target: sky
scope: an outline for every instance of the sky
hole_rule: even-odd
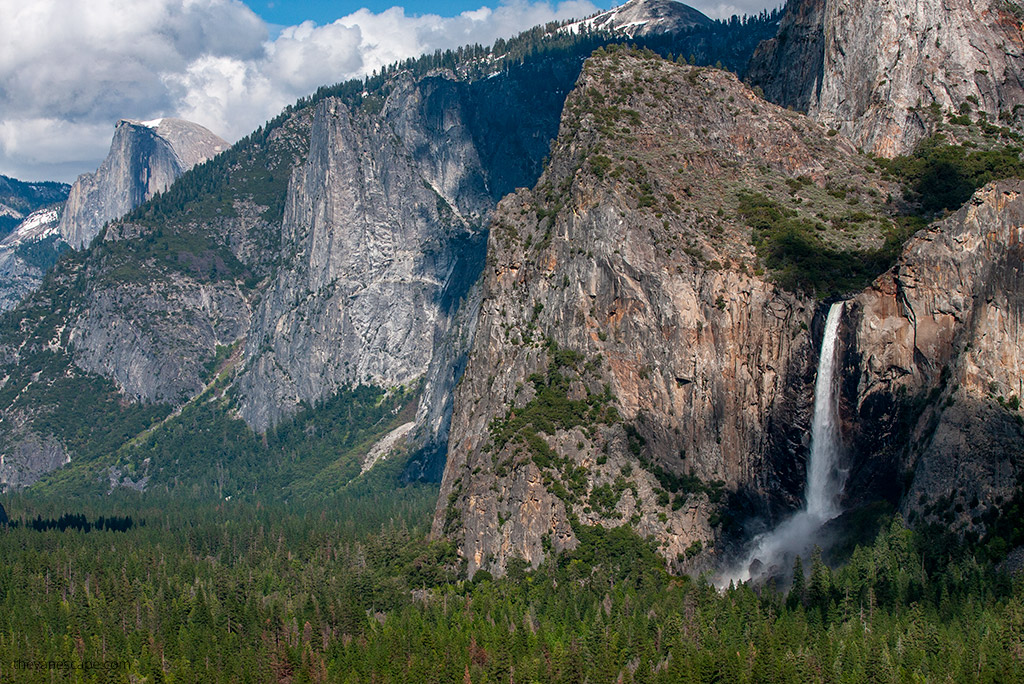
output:
[[[488,44],[547,21],[578,18],[618,4],[623,0],[401,0],[401,6],[385,0],[309,0],[302,2],[279,0],[117,0],[0,0],[0,139],[0,174],[26,180],[72,181],[80,173],[95,170],[106,155],[116,122],[123,118],[146,120],[172,115],[194,121],[233,143],[292,103],[322,86],[366,75],[397,60],[468,43]],[[698,0],[688,3],[715,19],[780,5],[780,0]]]

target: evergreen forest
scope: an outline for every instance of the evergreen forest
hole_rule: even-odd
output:
[[[936,529],[910,531],[897,515],[884,519],[874,540],[851,551],[833,568],[816,552],[806,565],[798,562],[791,588],[735,586],[719,592],[703,578],[671,577],[650,545],[623,526],[615,529],[576,527],[581,544],[534,569],[514,563],[502,579],[481,571],[468,581],[451,545],[426,536],[437,488],[419,484],[385,490],[380,482],[349,488],[312,504],[203,500],[119,491],[107,497],[81,500],[81,511],[64,516],[66,502],[25,495],[3,497],[9,521],[0,527],[0,673],[2,681],[265,682],[789,682],[1019,682],[1024,658],[1024,582],[998,570],[987,547],[955,541]],[[1020,502],[1008,502],[1006,514],[1020,513]]]

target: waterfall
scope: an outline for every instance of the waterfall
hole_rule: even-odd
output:
[[[838,468],[839,446],[839,418],[838,414],[839,384],[835,375],[838,330],[845,303],[841,301],[833,304],[828,313],[819,359],[815,388],[811,448],[807,469],[806,510],[809,515],[824,522],[833,518],[838,514],[838,498],[841,487]]]
[[[837,376],[838,333],[845,302],[833,303],[828,312],[817,369],[811,430],[811,444],[807,467],[807,478],[804,507],[772,530],[752,539],[748,553],[738,568],[723,573],[716,582],[721,589],[734,581],[744,582],[754,578],[788,571],[796,555],[806,553],[813,544],[815,534],[821,526],[841,513],[838,502],[843,483],[843,475],[839,468],[840,443],[838,406],[840,388]]]

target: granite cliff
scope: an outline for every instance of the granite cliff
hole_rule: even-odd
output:
[[[300,402],[317,402],[344,387],[362,383],[388,387],[416,383],[425,373],[433,355],[435,335],[443,334],[457,305],[478,275],[483,245],[482,220],[490,208],[479,156],[466,126],[455,82],[439,77],[418,84],[406,79],[386,100],[381,118],[349,109],[344,103],[330,98],[317,106],[313,119],[308,159],[294,174],[284,215],[280,252],[289,256],[257,312],[247,343],[248,370],[241,379],[242,415],[261,432],[294,410]]]
[[[1024,100],[1024,37],[1020,28],[1024,9],[1017,0],[892,0],[883,2],[864,0],[790,0],[775,38],[760,45],[751,61],[749,81],[762,88],[769,100],[806,112],[829,128],[838,130],[866,152],[887,157],[906,154],[948,116],[970,111],[985,113],[990,121],[1021,128],[1020,105]]]
[[[726,72],[682,66],[649,55],[614,51],[590,59],[566,105],[551,162],[537,186],[503,199],[491,225],[479,321],[465,375],[456,392],[447,463],[433,533],[454,536],[474,573],[479,567],[501,572],[513,556],[538,564],[547,552],[574,546],[574,524],[630,525],[658,541],[664,555],[679,566],[715,540],[726,491],[768,510],[794,506],[800,495],[811,379],[816,358],[811,330],[821,325],[816,300],[778,288],[758,267],[749,224],[736,214],[755,192],[785,204],[785,211],[809,217],[837,210],[826,190],[841,179],[861,187],[864,209],[885,212],[879,197],[888,189],[865,169],[871,163],[809,119],[766,103]],[[851,242],[849,236],[820,227],[838,250],[880,239],[870,228]]]
[[[846,434],[851,456],[850,496],[862,499],[880,495],[898,503],[909,517],[942,521],[955,531],[978,530],[982,514],[997,503],[1012,498],[1017,479],[1024,470],[1024,426],[1019,409],[1024,390],[1021,371],[1024,354],[1021,332],[1024,291],[1021,238],[1024,224],[1024,183],[1006,180],[983,187],[962,209],[911,238],[895,266],[854,299],[846,323],[845,413]]]

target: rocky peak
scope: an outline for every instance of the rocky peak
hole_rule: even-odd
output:
[[[568,30],[588,29],[598,31],[608,31],[623,34],[630,37],[644,36],[681,31],[688,28],[708,25],[713,23],[706,15],[691,7],[675,0],[630,0],[624,4],[567,26]]]
[[[122,216],[171,184],[180,175],[197,164],[227,149],[229,144],[198,124],[175,118],[165,118],[151,121],[120,120],[116,125],[110,151],[96,172],[80,176],[72,186],[60,224],[61,236],[76,249],[87,245],[106,223]]]
[[[886,158],[910,152],[918,141],[930,134],[945,116],[970,111],[984,113],[989,121],[1020,126],[1019,105],[1024,99],[1024,38],[1020,29],[1024,10],[1018,0],[896,0],[888,3],[869,0],[791,0],[776,37],[760,46],[752,59],[750,82],[761,87],[770,100],[805,111],[828,127],[844,133],[857,147]]]

